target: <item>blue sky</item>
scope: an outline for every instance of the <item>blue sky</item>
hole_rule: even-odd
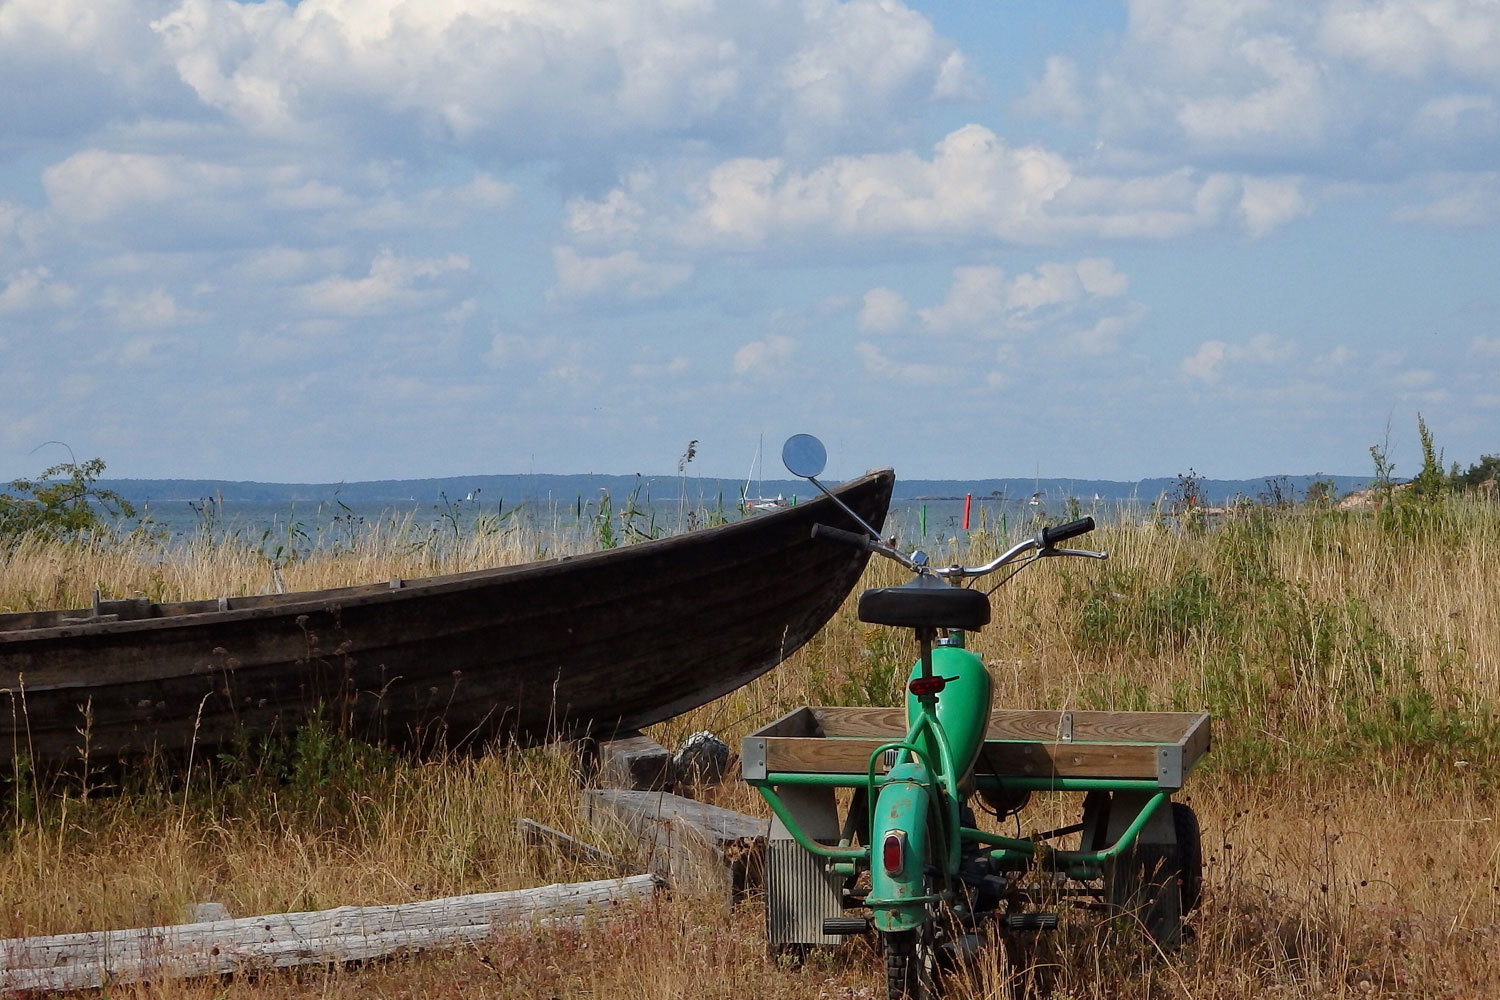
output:
[[[35,472],[66,453],[105,457],[111,476],[326,481],[515,472],[669,473],[693,439],[698,472],[735,479],[747,470],[757,442],[809,430],[828,441],[834,476],[888,464],[911,478],[1211,476],[1369,472],[1368,447],[1387,438],[1398,475],[1417,471],[1419,411],[1451,459],[1467,464],[1500,444],[1500,4],[1446,0],[839,3],[832,0],[313,0],[243,4],[222,0],[0,0],[0,481]]]

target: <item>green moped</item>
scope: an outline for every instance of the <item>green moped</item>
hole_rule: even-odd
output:
[[[799,950],[874,931],[882,943],[891,1000],[926,998],[936,991],[940,970],[975,949],[985,933],[999,933],[1012,946],[1026,935],[1055,929],[1062,909],[1100,909],[1132,919],[1165,948],[1177,945],[1201,889],[1201,849],[1196,818],[1186,805],[1169,801],[1209,745],[1209,718],[1200,713],[995,710],[990,675],[963,637],[990,622],[989,594],[962,585],[1009,567],[1001,583],[1032,562],[1060,556],[1105,559],[1107,553],[1061,548],[1058,544],[1094,529],[1092,517],[1042,529],[983,566],[932,567],[922,551],[903,556],[858,517],[865,534],[816,525],[813,536],[867,549],[898,562],[914,575],[907,584],[864,591],[857,607],[861,622],[913,629],[920,654],[909,675],[904,708],[802,708],[750,735],[742,745],[742,770],[775,814],[766,870],[768,940],[776,950]],[[974,805],[1001,819],[1020,813],[1033,791],[1083,792],[1080,822],[1025,838],[979,830]],[[797,434],[782,449],[787,468],[830,496],[819,480],[827,453],[815,437]],[[839,789],[851,789],[841,821]]]

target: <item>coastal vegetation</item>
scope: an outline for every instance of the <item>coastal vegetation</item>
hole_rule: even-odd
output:
[[[1187,947],[1164,957],[1132,929],[1074,913],[1065,933],[1042,939],[1015,964],[987,951],[951,995],[1146,998],[1482,997],[1500,994],[1500,503],[1428,447],[1425,458],[1441,479],[1402,489],[1387,475],[1363,507],[1271,496],[1208,514],[1194,506],[1102,524],[1089,543],[1111,552],[1107,564],[1050,563],[1028,571],[996,594],[994,622],[973,640],[996,680],[996,706],[1211,711],[1215,749],[1184,790],[1203,824],[1207,889]],[[189,903],[216,899],[236,915],[403,901],[613,875],[525,845],[513,821],[524,815],[629,857],[632,844],[618,829],[589,826],[574,808],[583,774],[576,746],[496,747],[482,756],[417,761],[357,742],[317,719],[297,731],[255,736],[187,773],[150,761],[131,768],[37,776],[15,750],[0,780],[0,937],[178,922]],[[880,954],[860,940],[795,965],[766,958],[760,909],[680,896],[583,929],[521,931],[455,954],[241,979],[111,988],[110,995],[178,997],[362,996],[513,997],[877,997],[883,985]],[[426,526],[368,523],[319,548],[276,547],[210,534],[183,547],[89,531],[28,530],[0,546],[0,611],[83,603],[92,589],[164,600],[314,588],[520,562],[603,539],[560,540],[506,528],[431,533]],[[852,598],[820,636],[760,680],[652,731],[664,745],[706,728],[730,742],[801,704],[895,704],[914,651],[899,633],[858,623]],[[942,542],[933,559],[980,562],[1006,545],[995,531],[972,531]],[[1071,822],[1077,801],[1039,795],[1019,820],[1028,830]],[[733,781],[705,793],[715,803],[764,814],[751,790]],[[864,585],[901,583],[901,571],[875,560]]]

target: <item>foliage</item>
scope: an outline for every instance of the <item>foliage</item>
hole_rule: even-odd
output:
[[[1493,481],[1500,477],[1500,454],[1482,455],[1479,462],[1473,464],[1463,473],[1454,473],[1453,480],[1456,487],[1477,487],[1487,482]]]
[[[1417,416],[1418,430],[1423,458],[1422,468],[1412,482],[1412,493],[1417,500],[1429,504],[1438,503],[1451,489],[1449,479],[1443,470],[1441,450],[1436,448],[1432,434],[1420,413]]]
[[[135,508],[116,492],[95,485],[106,466],[98,457],[81,463],[70,457],[70,461],[49,467],[34,479],[18,479],[9,483],[8,492],[0,493],[0,541],[13,540],[23,535],[35,535],[52,540],[71,540],[87,536],[97,536],[109,528],[109,518],[135,518]]]

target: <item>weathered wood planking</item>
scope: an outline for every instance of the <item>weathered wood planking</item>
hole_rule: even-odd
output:
[[[672,754],[657,742],[635,730],[598,744],[599,783],[607,787],[634,789],[667,790],[674,782]]]
[[[1157,780],[1157,746],[1086,743],[1054,743],[986,741],[975,767],[976,775],[995,774],[1004,777],[1064,777]],[[876,738],[808,738],[767,739],[766,768],[768,772],[864,774],[873,751],[888,739]]]
[[[424,750],[478,746],[499,735],[527,742],[621,731],[664,720],[741,687],[778,663],[812,637],[837,610],[862,573],[869,553],[809,538],[812,524],[854,525],[830,498],[819,498],[744,521],[597,553],[491,570],[319,591],[153,605],[136,600],[104,601],[82,611],[0,614],[0,748],[23,747],[37,764],[75,761],[84,742],[98,761],[129,755],[207,753],[241,735],[286,728],[317,709],[352,737]],[[888,470],[840,486],[842,500],[872,524],[883,522],[894,478]]]
[[[1015,778],[1064,778],[1162,780],[1158,750],[1163,747],[1181,747],[1181,771],[1184,775],[1210,747],[1210,718],[1204,713],[1071,712],[1065,721],[1063,712],[1003,710],[993,711],[987,738],[976,765],[976,774]],[[905,710],[884,708],[822,708],[810,710],[824,735],[774,736],[760,730],[749,739],[765,743],[765,772],[849,774],[865,774],[871,755],[880,745],[901,738],[905,732]],[[1069,722],[1072,740],[1063,740]]]
[[[547,886],[535,889],[452,897],[404,905],[338,908],[330,910],[260,916],[205,923],[0,940],[0,993],[93,989],[108,984],[200,976],[319,963],[356,961],[386,956],[403,950],[453,946],[483,940],[505,925],[578,920],[621,904],[650,898],[658,887],[655,876],[641,875],[628,878]]]
[[[809,708],[804,706],[790,712],[757,731],[757,736],[813,736],[828,735],[821,727],[818,713],[829,710]]]
[[[544,824],[525,817],[516,819],[516,826],[526,844],[553,851],[560,856],[576,863],[592,865],[623,874],[630,870],[629,866],[603,850]]]
[[[608,821],[620,822],[638,838],[648,855],[648,869],[682,888],[701,890],[730,899],[739,899],[759,881],[769,821],[668,793],[613,789],[587,789],[583,794],[583,806],[589,820],[597,824]]]
[[[1063,741],[1065,737],[1064,714],[1071,719],[1071,740],[1075,742],[1144,743],[1179,743],[1204,716],[1200,713],[1033,710],[1001,709],[992,710],[986,736],[991,740]],[[806,736],[899,738],[907,728],[905,708],[828,707],[810,709],[821,731],[783,732],[757,731],[756,736],[785,735]]]

